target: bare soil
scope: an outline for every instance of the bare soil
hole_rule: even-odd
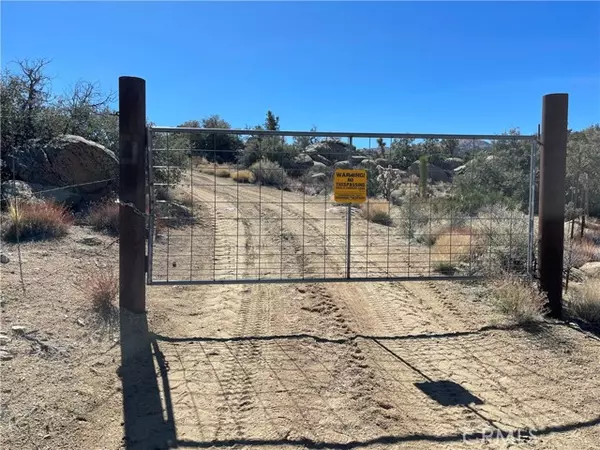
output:
[[[510,325],[487,304],[485,284],[440,281],[172,286],[148,286],[148,315],[135,318],[125,314],[102,320],[93,313],[83,281],[88,272],[118,267],[118,242],[79,225],[62,241],[22,244],[23,291],[16,246],[3,244],[11,262],[2,265],[2,330],[11,341],[0,344],[12,358],[1,361],[2,377],[1,395],[2,447],[11,449],[228,448],[399,448],[416,449],[477,448],[596,449],[600,440],[600,340],[566,323],[547,322],[526,329]],[[338,276],[344,273],[344,210],[302,195],[264,187],[244,187],[242,204],[238,185],[223,179],[215,189],[210,176],[194,174],[191,193],[198,205],[199,222],[193,227],[164,231],[156,242],[155,275],[175,278],[236,277]],[[353,276],[390,268],[389,257],[373,258],[374,247],[359,244],[368,231],[373,246],[395,240],[397,271],[419,270],[419,248],[399,253],[405,242],[395,230],[356,219],[352,224],[357,243]],[[131,329],[148,329],[148,333],[133,340]],[[26,334],[10,329],[22,325]]]

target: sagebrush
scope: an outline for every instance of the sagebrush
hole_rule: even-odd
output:
[[[278,163],[265,159],[261,159],[250,166],[249,169],[254,175],[257,182],[264,185],[273,186],[281,188],[286,184],[287,175],[285,171]]]

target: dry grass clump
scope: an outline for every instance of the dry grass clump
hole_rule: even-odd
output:
[[[569,289],[568,298],[568,309],[571,315],[588,323],[596,326],[600,326],[600,280],[596,279],[589,279],[580,285],[574,286]]]
[[[119,204],[113,201],[107,200],[92,206],[88,213],[87,218],[88,224],[92,226],[94,230],[104,232],[113,235],[119,235]]]
[[[519,278],[511,275],[507,275],[495,283],[491,295],[493,301],[497,309],[502,313],[508,316],[518,324],[522,325],[529,324],[541,321],[545,312],[545,298],[531,285]]]
[[[565,254],[566,262],[572,267],[578,268],[588,262],[600,261],[600,246],[595,243],[591,238],[585,236],[582,238],[575,238],[570,244],[565,242]]]
[[[200,172],[204,173],[218,177],[226,178],[230,176],[230,170],[227,166],[211,165],[203,165],[199,167]]]
[[[225,178],[229,178],[230,176],[230,170],[226,168],[217,168],[215,171],[215,175],[218,177]]]
[[[239,183],[254,183],[255,179],[255,176],[253,172],[249,170],[237,170],[230,173],[230,177],[235,181]]]
[[[73,221],[72,216],[65,207],[56,203],[48,201],[37,203],[25,203],[15,202],[9,206],[8,210],[10,223],[3,235],[5,240],[13,242],[19,240],[25,241],[30,240],[44,240],[60,238],[66,235]]]
[[[119,292],[119,280],[113,268],[98,268],[87,275],[82,284],[82,290],[91,303],[91,307],[94,313],[98,314],[101,319],[110,320],[115,313],[117,308],[116,302]]]
[[[174,198],[175,202],[187,207],[188,208],[192,208],[194,205],[194,198],[191,193],[183,191],[176,193]]]
[[[468,228],[448,228],[431,235],[431,238],[436,237],[431,249],[432,261],[439,262],[460,262],[469,261],[476,248],[476,237],[472,236],[472,231]]]
[[[363,218],[371,222],[387,226],[391,226],[393,222],[390,213],[390,205],[388,201],[385,200],[369,199],[364,203],[362,203],[360,207],[361,215]]]

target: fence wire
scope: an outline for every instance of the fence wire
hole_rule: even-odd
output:
[[[157,127],[149,130],[149,283],[220,283],[442,279],[471,279],[504,270],[531,273],[535,242],[534,235],[535,185],[537,181],[535,136],[505,135],[438,135],[296,132],[253,130],[198,129]],[[333,199],[332,180],[336,168],[358,168],[367,170],[368,200],[362,204],[336,204]],[[427,161],[418,162],[421,155],[427,156]]]

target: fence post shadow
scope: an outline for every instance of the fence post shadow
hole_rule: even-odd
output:
[[[121,309],[120,314],[120,329],[121,363],[119,374],[122,384],[123,408],[123,446],[127,449],[142,449],[151,448],[156,449],[171,448],[176,445],[176,433],[168,380],[166,375],[167,368],[154,336],[148,329],[146,313],[137,314]],[[165,407],[163,408],[159,383],[159,377],[163,385]],[[154,357],[156,357],[159,374],[155,369]]]

